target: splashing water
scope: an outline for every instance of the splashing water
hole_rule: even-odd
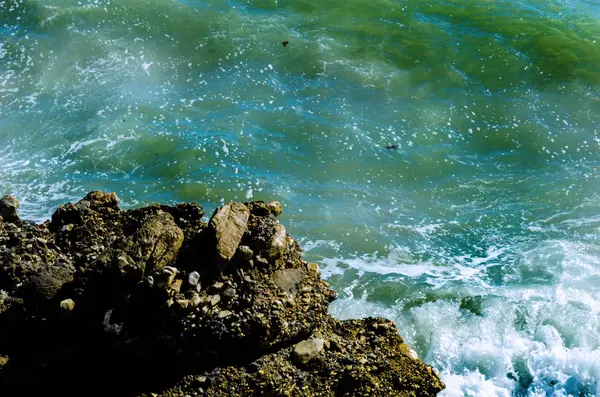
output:
[[[401,333],[425,361],[439,369],[448,387],[443,396],[600,396],[600,161],[600,4],[584,0],[369,0],[330,2],[276,0],[218,1],[128,0],[0,0],[0,194],[13,193],[21,199],[24,219],[45,220],[55,206],[97,188],[117,192],[126,207],[153,202],[197,201],[209,208],[229,200],[280,199],[287,205],[281,220],[306,249],[305,258],[323,263],[323,273],[342,297],[330,309],[340,318],[381,315],[397,320]]]

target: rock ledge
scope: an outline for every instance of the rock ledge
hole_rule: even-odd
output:
[[[202,221],[203,211],[197,204],[157,205],[126,211],[119,210],[117,195],[95,191],[78,202],[60,206],[49,221],[36,226],[18,219],[18,200],[8,195],[0,200],[0,396],[60,395],[65,396],[380,396],[434,396],[445,387],[434,370],[410,353],[392,322],[380,318],[340,321],[328,315],[328,305],[336,295],[319,276],[318,265],[303,262],[299,245],[276,219],[283,209],[279,202],[229,203],[216,210],[208,224]]]

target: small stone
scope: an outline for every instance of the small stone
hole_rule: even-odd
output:
[[[181,290],[181,288],[183,281],[180,279],[176,280],[174,280],[171,286],[171,290],[172,290],[174,294],[179,294]]]
[[[221,319],[224,318],[229,317],[232,313],[232,312],[227,310],[223,310],[218,313],[217,317]]]
[[[176,301],[177,305],[182,309],[187,309],[189,304],[189,301],[186,299],[181,299]]]
[[[342,351],[342,347],[341,346],[337,341],[333,340],[330,341],[331,349],[337,351]]]
[[[279,216],[282,213],[283,209],[283,205],[278,201],[272,201],[267,204],[267,207],[271,213],[275,216]]]
[[[71,299],[66,299],[60,302],[60,308],[66,311],[71,311],[73,310],[75,306],[75,302]]]
[[[292,357],[295,362],[301,364],[306,364],[317,356],[324,348],[324,340],[317,338],[313,338],[301,342],[295,345],[294,349],[292,353]]]
[[[308,270],[313,273],[318,275],[320,272],[319,265],[315,263],[308,263],[307,266]]]
[[[158,284],[159,288],[166,289],[170,288],[177,274],[178,270],[173,267],[167,266],[162,269],[161,275],[161,279],[162,279]]]
[[[324,345],[325,349],[329,350],[331,347],[331,342],[329,340],[325,340],[324,343]]]
[[[18,199],[10,195],[6,195],[0,199],[0,216],[2,216],[4,221],[8,222],[12,222],[18,220],[17,210],[20,203]]]
[[[151,276],[147,276],[145,280],[146,285],[151,288],[154,286],[154,278]]]
[[[306,276],[306,272],[301,269],[286,269],[277,271],[273,275],[273,280],[278,287],[284,292],[289,294],[293,297],[295,297],[299,290],[299,286],[302,282]]]
[[[259,256],[256,256],[255,261],[254,261],[257,266],[261,268],[265,268],[269,267],[269,261],[266,259]]]
[[[278,223],[275,226],[275,230],[265,249],[267,258],[273,260],[278,259],[282,257],[285,251],[286,247],[286,238],[287,236],[285,227]]]
[[[222,293],[222,297],[227,300],[229,300],[233,299],[236,295],[236,290],[233,288],[228,288]]]
[[[220,295],[212,295],[210,299],[210,305],[212,306],[216,306],[221,300],[221,299]]]
[[[200,279],[200,274],[196,271],[192,271],[194,272],[189,273],[188,278],[188,284],[192,286],[196,286],[199,283]]]
[[[250,213],[249,209],[243,204],[239,203],[230,203],[216,210],[209,222],[209,229],[215,236],[217,243],[216,251],[217,255],[217,260],[223,263],[227,263],[235,253],[238,247],[246,228],[247,223]]]
[[[254,255],[254,253],[250,247],[243,245],[242,245],[238,247],[237,252],[237,256],[242,260],[251,260]]]
[[[9,358],[8,356],[0,355],[0,368],[1,368],[7,364],[8,364],[9,360]]]
[[[196,294],[190,299],[191,305],[194,309],[195,308],[199,307],[202,302],[202,300],[199,295]]]
[[[119,206],[118,205],[119,200],[115,192],[108,193],[100,191],[92,191],[87,194],[84,200],[87,200],[94,207],[111,207],[115,208]]]
[[[405,343],[403,343],[398,347],[400,348],[400,352],[407,357],[414,359],[412,360],[416,360],[419,358],[417,353]]]

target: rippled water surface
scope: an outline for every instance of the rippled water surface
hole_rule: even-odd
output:
[[[56,204],[78,199],[92,189],[116,191],[126,208],[152,202],[198,201],[208,209],[230,200],[279,199],[287,206],[281,220],[305,248],[307,259],[321,262],[324,275],[342,297],[331,308],[338,318],[380,315],[398,320],[401,333],[426,361],[439,369],[448,387],[442,396],[600,396],[600,2],[588,0],[276,0],[235,1],[113,0],[0,0],[0,194],[13,193],[22,199],[22,216],[36,221],[48,218]]]

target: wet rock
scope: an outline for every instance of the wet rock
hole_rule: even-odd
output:
[[[302,269],[286,269],[274,272],[273,276],[273,280],[278,287],[283,291],[295,297],[299,290],[299,286],[306,276],[306,272]]]
[[[0,199],[0,215],[3,219],[4,222],[13,222],[18,221],[17,209],[18,209],[20,203],[18,199],[10,195],[6,195]]]
[[[272,201],[267,204],[267,207],[274,216],[279,216],[283,211],[283,207],[280,201]]]
[[[292,355],[294,362],[301,364],[306,364],[317,356],[324,348],[324,343],[323,339],[313,338],[301,342],[295,345]]]

